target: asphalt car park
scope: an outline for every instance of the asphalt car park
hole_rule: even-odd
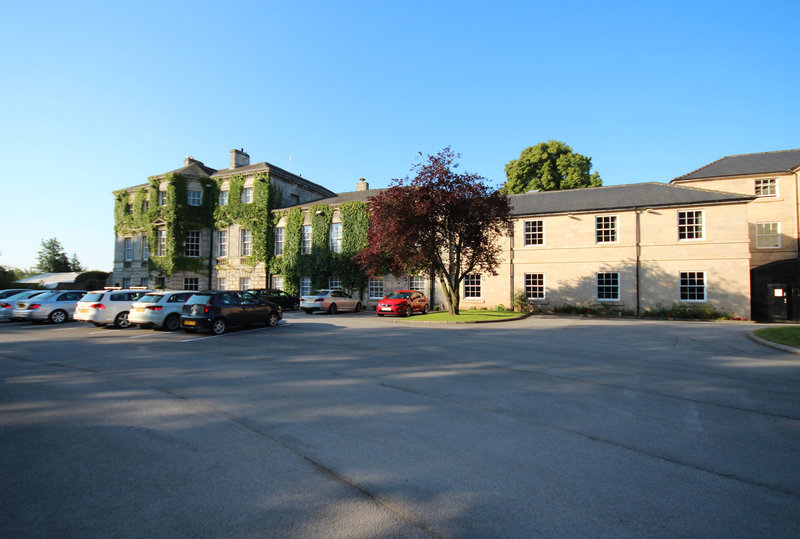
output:
[[[380,318],[371,311],[338,316],[311,316],[288,311],[277,327],[237,328],[218,336],[128,328],[100,328],[72,321],[59,326],[0,323],[0,456],[4,464],[0,536],[279,536],[283,537],[794,536],[800,527],[800,360],[794,355],[767,348],[747,339],[755,324],[668,322],[539,316],[501,324],[435,325]]]

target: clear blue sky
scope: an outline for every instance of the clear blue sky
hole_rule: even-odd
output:
[[[245,148],[253,162],[267,161],[339,192],[354,190],[358,178],[367,177],[371,187],[386,187],[392,179],[406,176],[419,151],[430,155],[449,145],[462,155],[461,169],[483,175],[496,187],[504,181],[504,166],[526,147],[552,138],[563,141],[590,158],[606,185],[669,180],[726,155],[800,148],[800,1],[751,2],[353,2],[0,2],[2,215],[1,266],[33,267],[42,239],[56,237],[90,269],[113,269],[113,190],[146,182],[147,177],[179,168],[188,154],[215,168],[226,168],[231,148]]]

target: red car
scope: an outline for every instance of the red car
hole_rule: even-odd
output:
[[[411,316],[413,312],[427,314],[430,308],[428,300],[425,295],[419,292],[410,290],[396,290],[383,298],[378,304],[376,308],[376,313],[380,316],[388,315]]]

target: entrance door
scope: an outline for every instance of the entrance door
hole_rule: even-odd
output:
[[[779,320],[788,320],[788,287],[784,284],[767,284],[769,312],[770,319]]]

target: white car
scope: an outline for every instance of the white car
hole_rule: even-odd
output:
[[[50,292],[49,290],[26,290],[28,291],[19,292],[0,300],[0,320],[13,320],[13,310],[15,309],[17,301],[30,298]]]
[[[102,290],[92,291],[87,293],[76,305],[73,320],[90,322],[97,326],[103,326],[111,324],[118,328],[126,328],[130,326],[128,315],[132,304],[145,294],[153,290],[147,289],[122,289],[111,287]]]
[[[359,312],[362,308],[362,304],[358,298],[354,298],[348,294],[340,290],[321,289],[312,291],[310,295],[305,295],[300,298],[300,308],[310,315],[315,311],[324,311],[330,314],[334,314],[340,311],[350,311]]]
[[[180,326],[180,319],[183,305],[196,291],[157,291],[147,293],[132,304],[128,317],[129,322],[143,328],[156,326],[169,331],[177,330]]]
[[[47,321],[57,324],[63,323],[70,320],[78,301],[85,295],[87,291],[77,290],[56,290],[46,292],[27,299],[18,300],[14,303],[13,318],[21,320],[29,320],[35,322],[42,322]]]

